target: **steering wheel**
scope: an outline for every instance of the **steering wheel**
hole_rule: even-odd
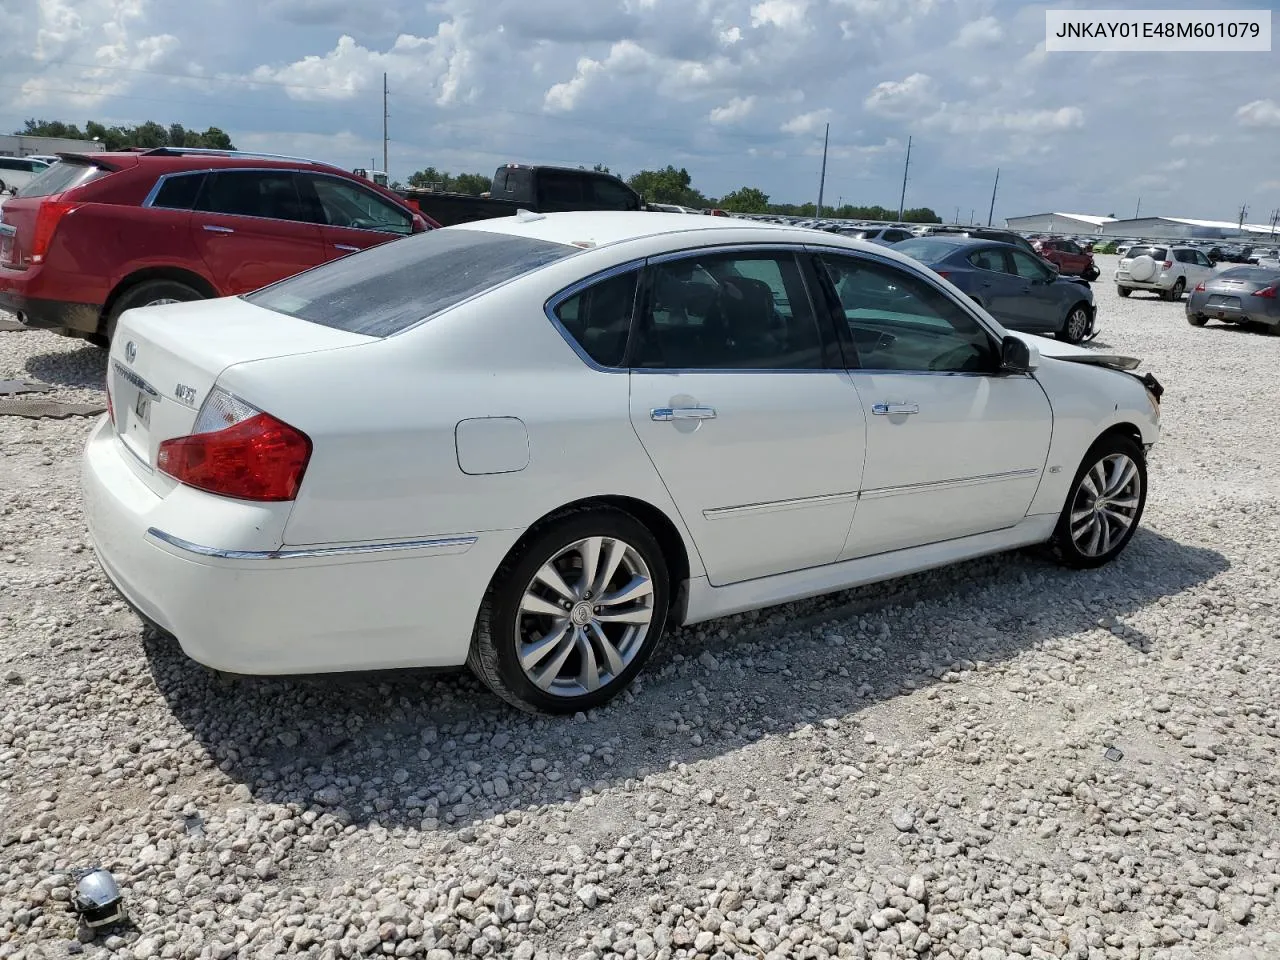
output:
[[[974,360],[973,348],[968,345],[963,345],[954,348],[932,359],[927,366],[930,371],[968,371],[970,363]]]

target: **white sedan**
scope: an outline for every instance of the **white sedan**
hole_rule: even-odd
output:
[[[889,248],[829,234],[740,220],[648,213],[593,212],[515,216],[432,231],[325,265],[241,298],[150,307],[124,313],[110,353],[109,411],[88,440],[82,473],[88,521],[102,566],[129,603],[199,662],[230,673],[271,674],[467,664],[499,695],[526,709],[567,713],[600,704],[628,685],[667,629],[1033,544],[1049,544],[1066,565],[1089,568],[1116,558],[1136,531],[1147,495],[1145,453],[1159,433],[1159,383],[1129,372],[1136,362],[1007,331],[946,281]]]

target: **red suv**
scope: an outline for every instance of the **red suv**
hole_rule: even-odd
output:
[[[23,323],[107,344],[120,314],[127,308],[241,294],[358,250],[438,226],[391,192],[337,168],[307,160],[234,152],[159,147],[140,151],[65,156],[17,192],[0,210],[0,307],[15,312]]]
[[[1096,280],[1100,273],[1094,262],[1093,255],[1074,241],[1062,238],[1039,238],[1031,242],[1037,254],[1047,261],[1056,265],[1063,276],[1079,276],[1088,281]]]

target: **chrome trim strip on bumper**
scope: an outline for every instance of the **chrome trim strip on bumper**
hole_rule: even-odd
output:
[[[906,494],[949,489],[1035,476],[1041,472],[1039,467],[957,479],[879,488],[861,491],[860,499],[876,499]]]
[[[705,520],[716,520],[754,514],[759,514],[838,503],[857,499],[859,494],[855,491],[793,499],[706,509],[702,511]]]
[[[442,537],[397,542],[309,548],[285,549],[266,551],[240,550],[228,550],[196,544],[153,527],[146,530],[147,537],[194,555],[221,559],[242,560],[287,560],[359,555],[425,549],[430,549],[463,552],[477,541],[477,536]]]

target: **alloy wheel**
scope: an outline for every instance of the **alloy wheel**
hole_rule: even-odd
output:
[[[526,677],[538,688],[555,697],[574,697],[598,691],[620,676],[643,647],[654,616],[654,586],[650,570],[639,552],[629,543],[615,537],[595,536],[564,546],[539,568],[522,593],[516,615],[515,636],[517,658]]]
[[[1070,517],[1070,534],[1077,549],[1086,557],[1097,557],[1106,553],[1121,540],[1135,523],[1141,501],[1141,475],[1136,463],[1126,453],[1113,453],[1098,461],[1082,478],[1072,502]]]
[[[149,301],[142,306],[147,307],[179,303],[184,302],[173,298],[158,298]]]
[[[1088,332],[1089,320],[1087,312],[1082,308],[1075,308],[1068,319],[1068,338],[1073,344],[1082,341]]]

